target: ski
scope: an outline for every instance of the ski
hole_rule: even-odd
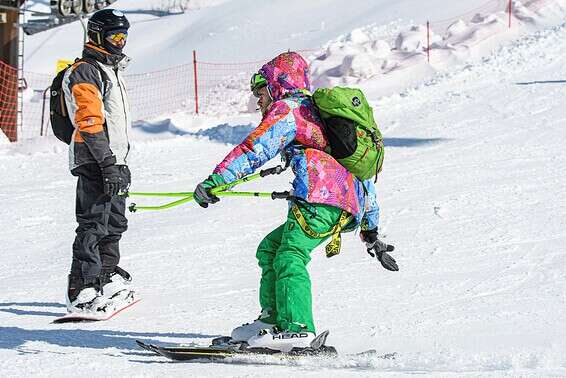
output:
[[[114,305],[110,311],[107,310],[99,314],[93,313],[69,313],[63,316],[59,317],[52,321],[52,324],[74,323],[81,322],[92,322],[105,321],[109,320],[115,316],[136,304],[141,300],[134,297],[134,291],[130,291],[123,300],[116,303],[109,303]]]
[[[335,357],[340,356],[333,346],[328,346],[324,344],[329,332],[325,331],[315,338],[309,348],[304,348],[285,353],[279,351],[262,348],[251,348],[245,343],[235,343],[229,342],[229,337],[216,338],[210,346],[178,345],[163,345],[149,344],[139,340],[135,340],[138,345],[145,350],[167,358],[174,361],[180,361],[217,362],[226,359],[262,355],[266,355],[284,359],[293,359],[307,357]],[[379,356],[375,350],[369,350],[363,352],[344,355],[347,357],[375,357],[385,359],[395,359],[397,353],[390,353]]]

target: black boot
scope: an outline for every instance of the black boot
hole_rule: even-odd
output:
[[[67,302],[67,307],[69,312],[74,312],[88,310],[100,297],[100,283],[99,279],[91,280],[87,281],[83,278],[75,275],[68,275]]]
[[[113,296],[117,293],[124,290],[131,291],[133,290],[131,284],[132,278],[130,274],[126,271],[118,266],[110,270],[104,268],[100,276],[101,288],[102,293],[107,299]]]

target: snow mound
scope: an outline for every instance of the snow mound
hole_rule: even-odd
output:
[[[499,12],[495,14],[477,14],[468,21],[457,20],[446,27],[432,23],[428,31],[426,24],[414,25],[405,30],[401,30],[400,21],[386,26],[378,26],[372,25],[354,30],[348,34],[328,43],[320,55],[312,57],[311,70],[314,88],[341,85],[356,85],[371,79],[378,79],[382,88],[398,89],[408,84],[409,75],[415,83],[433,72],[443,70],[455,64],[461,64],[472,58],[476,58],[486,54],[499,42],[513,37],[517,30],[529,29],[541,23],[541,15],[524,6],[521,2],[515,1],[513,16],[516,26],[511,33],[508,27],[506,12]],[[397,81],[402,84],[394,85]]]

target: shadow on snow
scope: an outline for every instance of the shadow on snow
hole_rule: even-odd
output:
[[[90,329],[66,329],[59,325],[51,325],[53,329],[25,329],[17,327],[0,327],[0,349],[17,349],[27,342],[37,341],[65,347],[76,347],[102,349],[115,347],[120,349],[139,350],[135,342],[136,339],[142,339],[150,343],[164,343],[151,338],[162,337],[189,338],[212,338],[220,336],[195,333],[176,333],[136,332]],[[39,311],[14,308],[15,307],[36,307],[67,308],[64,304],[58,303],[36,302],[7,302],[0,304],[0,311],[17,315],[48,316],[53,318],[64,315],[66,312],[58,313],[47,311]],[[87,327],[93,324],[102,324],[100,323],[86,323],[81,325]],[[26,353],[24,350],[19,352]]]
[[[566,84],[566,80],[549,80],[545,81],[540,81],[522,82],[518,82],[515,84],[520,85],[527,85],[546,84]]]
[[[133,125],[134,128],[139,130],[148,134],[163,134],[167,133],[172,135],[181,136],[207,137],[212,141],[235,145],[241,143],[244,139],[254,128],[252,124],[244,125],[238,125],[232,126],[227,124],[223,124],[207,129],[201,130],[194,132],[183,130],[175,126],[170,119],[154,122],[156,123],[139,122]]]
[[[65,315],[66,311],[64,312],[39,311],[31,310],[25,310],[14,308],[14,306],[21,307],[45,307],[66,308],[65,304],[58,303],[36,302],[7,302],[5,303],[0,303],[0,312],[9,313],[17,315],[47,316],[58,317]]]
[[[135,344],[135,339],[142,339],[149,343],[164,343],[150,338],[161,337],[190,338],[211,338],[221,336],[219,335],[210,335],[194,333],[171,333],[137,332],[102,330],[68,329],[55,328],[48,330],[33,330],[16,327],[0,327],[0,349],[15,349],[21,346],[27,342],[43,342],[54,345],[65,347],[69,347],[92,348],[96,349],[115,348],[139,351],[139,347]]]
[[[154,123],[138,122],[133,127],[148,134],[161,134],[168,133],[172,135],[183,136],[187,136],[206,137],[212,141],[222,143],[235,145],[241,143],[245,138],[254,128],[253,124],[243,125],[237,125],[233,126],[228,124],[223,124],[207,129],[203,129],[193,132],[180,129],[173,124],[170,119],[156,122]],[[417,147],[429,144],[438,143],[447,140],[443,138],[384,138],[384,145],[387,147]]]
[[[384,147],[417,147],[427,145],[434,144],[446,141],[449,139],[441,138],[384,138]]]

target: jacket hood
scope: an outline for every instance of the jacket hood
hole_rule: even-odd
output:
[[[302,56],[295,52],[287,52],[279,55],[269,62],[262,66],[259,72],[267,81],[267,85],[274,102],[291,95],[305,90],[310,91],[310,83],[308,77],[308,65]]]

